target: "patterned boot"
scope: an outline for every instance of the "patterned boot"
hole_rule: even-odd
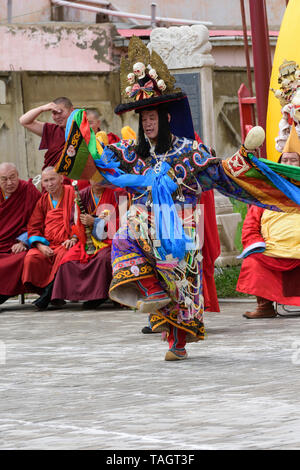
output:
[[[169,349],[165,356],[165,361],[175,361],[187,359],[187,353],[185,348],[186,342],[186,332],[183,330],[173,326],[174,325],[170,325],[170,332],[168,337]]]
[[[136,281],[138,287],[144,298],[145,299],[137,301],[136,308],[139,312],[149,313],[153,313],[157,310],[162,308],[171,302],[171,298],[167,294],[162,288],[159,283],[156,277],[152,276],[152,277]]]

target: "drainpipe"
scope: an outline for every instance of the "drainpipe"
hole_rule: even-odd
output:
[[[7,23],[9,23],[9,25],[12,21],[12,0],[7,0]]]
[[[152,3],[151,6],[151,27],[153,30],[156,26],[156,11],[157,5],[156,3]]]

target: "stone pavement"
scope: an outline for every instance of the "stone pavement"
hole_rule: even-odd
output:
[[[221,313],[206,313],[207,340],[188,345],[189,360],[172,363],[163,361],[167,347],[158,334],[144,335],[139,332],[146,322],[146,316],[129,310],[117,310],[108,304],[96,311],[84,311],[79,304],[69,304],[61,310],[55,309],[44,312],[35,312],[30,304],[20,305],[10,302],[3,305],[0,318],[0,449],[88,449],[125,450],[278,449],[300,449],[299,391],[300,387],[300,318],[278,318],[266,320],[245,320],[241,314],[255,304],[242,302],[221,302]]]

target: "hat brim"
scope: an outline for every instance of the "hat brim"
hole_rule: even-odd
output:
[[[159,105],[184,99],[186,96],[186,94],[182,92],[176,92],[178,93],[169,94],[158,96],[153,97],[137,101],[127,103],[123,103],[119,105],[115,108],[114,112],[119,115],[129,111],[134,111],[138,112],[148,108],[154,107]]]

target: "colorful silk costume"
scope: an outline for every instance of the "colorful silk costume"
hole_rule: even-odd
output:
[[[175,87],[175,80],[158,54],[154,51],[150,52],[140,39],[133,37],[130,41],[127,58],[121,59],[120,76],[122,103],[115,108],[116,115],[132,110],[137,112],[156,109],[158,118],[158,131],[148,145],[144,158],[137,154],[138,145],[134,141],[126,140],[106,147],[100,156],[97,152],[95,137],[89,129],[84,110],[77,110],[70,116],[66,131],[66,143],[61,159],[56,168],[58,172],[75,179],[89,177],[104,184],[125,188],[133,193],[132,205],[129,212],[127,224],[122,226],[113,238],[112,251],[113,277],[110,289],[110,298],[146,312],[147,299],[156,295],[152,306],[159,304],[161,308],[151,315],[152,328],[169,331],[170,342],[166,360],[174,360],[169,353],[174,352],[177,359],[186,357],[184,343],[204,339],[202,282],[202,228],[201,212],[197,206],[202,190],[217,189],[225,195],[236,198],[247,203],[278,211],[299,212],[300,190],[290,181],[291,175],[282,174],[283,169],[275,166],[273,171],[266,162],[258,159],[243,147],[231,158],[221,161],[204,145],[194,140],[195,134],[186,93]],[[161,144],[159,132],[165,130],[166,124],[160,126],[159,112],[163,108],[172,135],[171,141],[169,130],[164,133],[166,152],[161,154],[155,153],[154,145]],[[139,139],[147,133],[140,122]],[[300,169],[291,176],[300,182]],[[173,346],[177,341],[180,349]]]
[[[21,239],[20,237],[27,231],[27,224],[31,216],[35,206],[41,195],[41,194],[30,181],[19,180],[19,184],[16,190],[6,200],[0,189],[0,277],[1,281],[0,288],[0,295],[14,296],[26,292],[21,281],[22,276],[23,264],[26,253],[26,251],[15,254],[11,252],[11,247]]]
[[[80,130],[80,125],[84,125],[85,115],[79,110],[75,116],[63,156],[57,168],[59,172],[68,171],[75,177],[79,177],[82,170],[95,174],[96,168],[93,163],[97,165],[100,179],[116,186],[130,188],[135,194],[129,216],[127,225],[120,228],[113,240],[112,253],[113,278],[110,290],[110,298],[134,307],[141,295],[134,282],[148,278],[155,275],[163,288],[172,297],[172,302],[152,317],[152,328],[167,327],[168,323],[187,331],[187,341],[196,341],[204,338],[202,285],[201,248],[196,236],[196,221],[199,216],[196,205],[201,189],[217,189],[224,194],[252,204],[278,211],[282,208],[294,212],[298,211],[298,205],[277,188],[276,184],[297,202],[300,197],[297,187],[270,169],[264,161],[259,161],[244,148],[232,157],[224,161],[219,160],[202,144],[183,138],[174,137],[172,148],[166,155],[153,155],[145,161],[136,154],[134,142],[125,141],[106,147],[101,157],[94,153],[94,161],[91,156],[93,145],[90,140],[87,146]],[[176,218],[177,212],[171,211],[172,217],[164,223],[164,214],[159,214],[159,209],[165,205],[172,208],[174,201],[183,208],[189,203],[192,209],[191,213],[186,213],[186,235],[183,234],[180,219]],[[85,161],[89,161],[88,166],[83,166],[80,157],[84,151]],[[69,158],[68,149],[72,141],[73,157]],[[154,213],[149,208],[146,204],[154,204]],[[299,178],[300,171],[294,171],[293,176]],[[197,242],[195,246],[191,243],[190,238]],[[157,220],[161,226],[157,231]],[[79,136],[77,143],[73,137]],[[279,165],[281,172],[284,165]]]

